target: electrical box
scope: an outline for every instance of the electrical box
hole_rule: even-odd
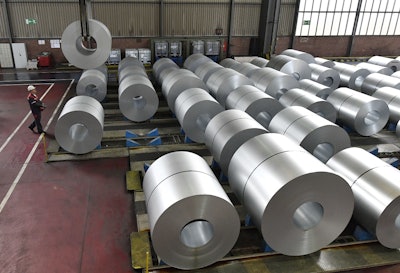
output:
[[[119,63],[121,60],[121,50],[119,49],[112,49],[110,52],[109,56],[107,60],[107,63],[110,64],[119,64]]]
[[[144,64],[151,64],[151,50],[147,48],[139,48],[138,51],[138,59]]]
[[[209,41],[205,41],[205,55],[211,56],[215,56],[219,55],[220,51],[220,41],[216,40],[207,40]]]
[[[178,57],[182,56],[182,42],[178,41],[171,41],[169,45],[169,56],[172,57]]]
[[[204,41],[202,40],[195,40],[197,41],[192,41],[191,46],[192,44],[191,50],[192,54],[194,54],[199,53],[204,54]]]
[[[168,57],[168,42],[166,41],[155,41],[154,46],[155,54],[155,58],[157,59],[165,57]]]
[[[37,61],[38,59],[37,65],[40,67],[48,67],[52,66],[52,57],[51,53],[47,52],[42,52],[41,54],[37,56]]]
[[[133,57],[139,59],[139,54],[138,49],[125,49],[125,57]]]

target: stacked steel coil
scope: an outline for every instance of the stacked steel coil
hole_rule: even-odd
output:
[[[82,74],[78,82],[76,87],[76,91],[77,95],[84,95],[92,97],[99,101],[103,101],[107,94],[107,88],[108,74],[106,65],[103,65],[97,68],[85,70]]]
[[[400,89],[400,78],[389,76],[378,73],[372,73],[366,77],[361,87],[361,91],[366,94],[371,95],[378,89],[382,87],[390,87],[398,89]]]
[[[208,124],[205,131],[205,144],[211,152],[215,161],[219,163],[222,171],[226,174],[228,170],[229,163],[233,155],[239,146],[241,146],[244,142],[253,137],[260,134],[269,132],[249,115],[241,110],[231,109],[233,110],[226,110],[216,115]]]
[[[250,77],[256,87],[271,96],[277,99],[290,89],[299,87],[299,83],[293,77],[269,67],[265,67],[265,68],[254,70]]]
[[[285,107],[292,106],[300,106],[306,108],[311,111],[332,122],[336,122],[337,114],[336,110],[332,104],[326,101],[303,90],[298,88],[293,88],[295,89],[291,89],[279,98],[279,102]]]
[[[354,147],[343,150],[334,156],[326,163],[329,167],[336,171],[348,180],[355,198],[355,204],[353,217],[365,228],[371,233],[376,235],[376,237],[381,244],[389,248],[400,248],[400,242],[399,224],[400,206],[400,171],[368,152],[360,148]]]
[[[162,84],[162,82],[166,75],[162,75],[164,74],[168,74],[168,73],[179,69],[179,67],[175,62],[168,58],[160,58],[154,63],[152,68],[153,70],[153,74],[159,84]]]
[[[205,62],[198,66],[194,72],[202,81],[206,83],[211,75],[218,70],[223,69],[224,69],[224,67],[217,63],[212,61],[208,61],[210,62]]]
[[[326,99],[333,91],[333,89],[309,79],[307,79],[299,81],[300,87],[302,89],[307,92],[316,96],[322,99],[326,100]]]
[[[310,54],[309,53],[298,50],[292,49],[287,49],[283,51],[282,52],[281,54],[296,58],[304,61],[309,64],[314,63],[315,63],[315,61],[314,56],[313,56]]]
[[[119,75],[119,86],[118,90],[119,98],[119,108],[124,116],[131,121],[140,122],[150,119],[156,112],[158,108],[159,102],[158,96],[145,71],[143,64],[135,58],[129,57],[130,58],[122,63]]]
[[[335,90],[327,99],[335,108],[338,113],[338,121],[351,128],[359,134],[363,136],[370,136],[380,131],[386,124],[389,118],[389,109],[387,104],[383,101],[353,90],[348,88],[343,87]]]
[[[315,57],[314,59],[317,65],[318,64],[329,68],[333,68],[334,64],[335,65],[333,61],[323,58],[319,57]]]
[[[400,121],[400,95],[399,90],[391,87],[382,87],[378,89],[372,94],[372,97],[379,99],[386,102],[388,105],[390,113],[390,117],[389,118],[390,122],[397,124],[396,125],[396,135],[400,137],[400,125],[399,127]]]
[[[268,133],[253,137],[240,146],[234,154],[229,164],[228,177],[231,188],[246,209],[256,227],[260,230],[265,241],[272,249],[283,254],[296,256],[308,254],[317,251],[331,242],[342,232],[347,225],[353,212],[354,200],[350,187],[345,180],[301,147],[283,135],[272,133]]]
[[[253,86],[248,85],[244,85],[232,91],[228,96],[226,102],[226,109],[236,109],[241,110],[247,113],[252,117],[267,129],[271,120],[277,113],[283,109],[282,104],[277,100]]]
[[[195,53],[186,58],[186,59],[184,62],[183,67],[193,72],[201,65],[204,63],[209,62],[210,60],[208,57],[200,53]]]
[[[308,64],[302,60],[285,55],[277,55],[272,57],[270,61],[268,62],[267,67],[270,67],[287,74],[293,76],[296,80],[309,79],[310,79],[311,75],[311,70]]]
[[[245,85],[253,85],[252,81],[248,78],[234,70],[229,68],[224,68],[226,69],[221,69],[214,72],[209,78],[206,83],[211,93],[218,102],[225,107],[225,102],[230,92],[239,87]]]
[[[321,161],[325,162],[336,153],[351,146],[350,138],[346,131],[337,125],[325,119],[303,107],[295,106],[290,106],[277,113],[272,119],[268,128],[270,132],[283,134],[293,140]]]
[[[61,48],[65,57],[70,63],[79,68],[86,69],[92,69],[103,65],[107,60],[111,51],[112,41],[111,33],[105,25],[99,21],[92,19],[88,19],[88,25],[91,37],[96,41],[97,48],[93,49],[86,47],[82,42],[81,23],[79,20],[74,22],[67,26],[62,35],[61,42]]]
[[[250,61],[250,63],[255,65],[261,68],[266,67],[269,61],[270,60],[268,60],[264,58],[259,57],[255,57],[254,59]]]
[[[241,63],[231,68],[238,72],[248,77],[253,73],[253,71],[260,69],[261,68],[253,64],[249,63]]]
[[[368,62],[374,64],[387,67],[392,69],[393,72],[400,70],[400,60],[390,58],[381,56],[372,56],[369,60],[368,58]]]
[[[311,69],[311,80],[312,80],[319,83],[334,89],[338,88],[340,84],[340,77],[339,72],[331,68],[326,67],[318,64],[308,64]]]
[[[392,69],[388,67],[375,64],[366,62],[362,62],[355,65],[358,67],[366,69],[371,73],[378,73],[390,76],[392,73],[393,75],[393,71]]]
[[[226,58],[222,60],[221,60],[219,64],[226,68],[230,68],[234,69],[235,66],[240,65],[240,62],[237,61],[231,58]]]
[[[360,90],[363,83],[365,79],[370,73],[367,69],[356,67],[356,66],[344,63],[334,62],[334,67],[332,68],[339,72],[340,76],[340,86],[344,87],[348,87],[355,90]]]
[[[238,237],[240,230],[240,221],[236,210],[217,179],[204,159],[193,153],[182,151],[167,154],[161,157],[151,164],[144,177],[143,186],[149,219],[151,239],[155,251],[162,260],[169,265],[181,269],[195,269],[207,266],[220,260],[232,249]]]
[[[199,88],[189,88],[182,92],[177,98],[175,102],[176,116],[180,124],[188,137],[193,141],[203,143],[204,141],[204,134],[208,124],[213,117],[225,109],[207,92],[203,89]]]
[[[55,128],[55,137],[59,145],[66,151],[76,154],[84,154],[93,151],[96,147],[100,145],[103,134],[104,120],[104,111],[102,105],[95,99],[91,97],[82,95],[70,99],[65,105],[57,121]]]

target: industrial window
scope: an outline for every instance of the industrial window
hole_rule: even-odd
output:
[[[354,26],[356,23],[355,35],[400,35],[399,17],[400,9],[400,0],[382,0],[380,1],[372,0],[302,0],[300,2],[296,32],[296,36],[335,36],[352,35]]]

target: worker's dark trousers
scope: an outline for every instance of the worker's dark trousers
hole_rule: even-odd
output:
[[[34,129],[36,127],[37,127],[37,131],[40,133],[44,132],[43,131],[41,123],[41,114],[35,114],[37,115],[33,115],[35,119],[31,124],[29,127],[29,128]]]

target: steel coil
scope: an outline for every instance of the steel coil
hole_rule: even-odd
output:
[[[55,137],[59,145],[65,150],[71,153],[78,154],[84,154],[93,151],[96,147],[100,145],[103,134],[104,120],[104,111],[102,105],[94,98],[87,96],[76,96],[67,101],[57,121],[55,128]]]
[[[299,81],[300,88],[307,92],[316,96],[322,99],[326,100],[326,99],[333,91],[333,89],[309,79],[307,79]]]
[[[290,89],[299,87],[299,82],[292,77],[284,73],[268,67],[253,71],[250,77],[256,87],[271,96],[277,99]]]
[[[311,70],[308,64],[305,62],[299,59],[284,55],[277,55],[272,57],[270,61],[268,62],[267,67],[270,67],[287,74],[293,76],[296,80],[309,79],[310,79],[311,75]]]
[[[252,81],[248,78],[232,69],[227,68],[215,71],[209,78],[206,83],[211,93],[216,100],[225,108],[225,103],[226,99],[230,92],[239,87],[243,85],[253,85]]]
[[[344,63],[334,62],[335,65],[334,65],[333,69],[339,72],[340,76],[340,86],[344,87],[348,87],[351,89],[357,90],[361,90],[361,87],[365,79],[370,73],[367,69],[359,68],[353,65],[348,64]]]
[[[253,86],[248,85],[244,85],[232,91],[228,96],[226,102],[226,109],[236,109],[241,110],[247,113],[252,117],[267,129],[271,120],[277,113],[283,109],[282,104],[277,100]]]
[[[118,73],[119,73],[124,69],[127,67],[139,67],[144,70],[145,70],[145,68],[142,62],[137,59],[138,58],[128,56],[128,57],[123,58],[119,63],[118,66]]]
[[[207,87],[203,81],[191,71],[186,69],[179,69],[168,74],[168,75],[162,83],[162,92],[167,101],[169,107],[174,114],[175,112],[175,101],[178,96],[184,91],[191,88],[200,88],[208,91]]]
[[[390,75],[391,77],[400,78],[400,71],[396,71],[398,72],[395,72]]]
[[[318,64],[329,68],[333,68],[334,64],[335,65],[333,61],[323,58],[319,57],[315,57],[314,59],[317,65]]]
[[[393,72],[400,70],[400,62],[399,60],[381,56],[374,56],[369,59],[368,58],[368,62],[374,64],[391,68]]]
[[[62,35],[61,42],[61,49],[66,59],[73,65],[82,69],[92,69],[100,66],[106,62],[110,54],[112,42],[112,37],[110,32],[104,24],[97,20],[89,19],[88,22],[90,36],[96,41],[97,48],[94,49],[88,48],[82,43],[81,27],[81,23],[79,20],[74,22],[67,26]]]
[[[283,51],[282,52],[281,54],[296,58],[304,61],[309,64],[314,63],[315,63],[315,61],[314,56],[313,56],[310,54],[299,50],[291,49],[287,49]]]
[[[356,65],[357,67],[366,69],[371,73],[378,73],[390,76],[392,73],[393,75],[393,71],[391,68],[384,66],[378,65],[371,63],[365,62],[361,62]]]
[[[125,77],[133,75],[141,75],[145,77],[148,77],[146,72],[144,68],[139,66],[131,65],[133,66],[126,66],[120,71],[118,75],[118,80],[120,84],[124,79]]]
[[[224,69],[224,67],[212,61],[210,62],[206,62],[199,65],[195,71],[195,74],[205,83],[206,83],[211,75],[218,70],[223,69]]]
[[[270,132],[282,134],[293,140],[324,163],[335,154],[340,151],[351,146],[350,138],[346,131],[340,127],[303,107],[297,106],[290,106],[277,113],[273,119],[272,119],[268,128]]]
[[[180,151],[167,154],[154,161],[144,176],[143,185],[150,227],[150,233],[154,249],[157,254],[166,264],[179,269],[198,269],[213,264],[225,256],[233,247],[238,237],[240,230],[240,220],[235,208],[205,160],[196,154],[184,151]]]
[[[171,70],[176,69],[176,70],[180,68],[179,67],[175,62],[168,58],[160,58],[154,63],[152,68],[153,70],[153,74],[155,77],[158,83],[162,84],[162,81],[160,77],[161,74],[165,69],[170,68]]]
[[[255,57],[250,63],[255,65],[261,68],[266,67],[269,61],[270,60],[268,60],[264,58],[259,57]]]
[[[265,241],[272,249],[283,254],[296,256],[309,254],[318,250],[330,243],[342,232],[347,225],[353,212],[354,200],[350,187],[346,181],[321,162],[291,140],[283,135],[272,133],[268,133],[253,137],[238,148],[231,160],[228,172],[229,183],[233,191],[244,206],[256,227],[260,230]]]
[[[240,65],[240,62],[237,61],[231,58],[226,58],[222,60],[221,60],[219,64],[224,67],[227,68],[232,68],[232,70],[235,66]]]
[[[184,62],[183,67],[193,72],[195,72],[195,71],[201,64],[209,62],[212,62],[212,60],[206,56],[200,53],[195,53],[186,58],[186,59]]]
[[[338,88],[340,84],[340,77],[339,72],[331,68],[328,68],[324,66],[317,64],[308,64],[311,69],[311,80],[312,80],[326,86],[331,88],[334,89]]]
[[[378,73],[372,73],[366,77],[361,87],[361,91],[366,94],[371,95],[378,89],[382,87],[390,87],[398,89],[400,89],[400,78],[389,76]]]
[[[265,128],[256,121],[249,115],[241,110],[232,109],[230,110],[226,110],[214,116],[208,124],[205,131],[205,143],[207,147],[211,152],[215,161],[218,162],[223,173],[227,174],[230,160],[237,149],[246,141],[254,136],[268,132]]]
[[[224,110],[224,109],[211,95],[201,88],[190,88],[181,93],[177,98],[175,102],[176,116],[186,135],[195,142],[204,143],[204,133],[208,124],[213,117]]]
[[[399,90],[391,87],[381,87],[374,92],[372,96],[373,97],[377,99],[379,99],[386,102],[389,108],[390,114],[389,120],[394,123],[397,123],[400,119],[400,94]]]
[[[353,90],[348,88],[343,87],[335,90],[327,99],[335,108],[338,113],[338,121],[353,129],[359,134],[363,136],[370,136],[380,131],[386,124],[389,118],[389,109],[387,104],[383,101]]]
[[[251,77],[250,76],[253,72],[254,71],[259,69],[261,68],[253,64],[249,63],[240,63],[240,64],[233,67],[231,68],[238,72],[242,74],[247,77]]]
[[[145,76],[137,74],[138,75],[133,75],[127,76],[120,82],[118,90],[119,98],[119,107],[123,115],[129,120],[137,122],[141,122],[150,119],[156,112],[158,108],[159,102],[158,96],[154,88],[149,79]]]
[[[84,71],[81,76],[76,86],[76,91],[77,95],[85,95],[94,98],[99,101],[102,101],[106,97],[107,93],[107,81],[108,77],[107,73],[108,72],[104,73],[104,67],[102,66],[98,69],[89,69]],[[105,67],[105,68],[107,72],[107,67]]]
[[[400,210],[400,186],[398,182],[400,179],[400,171],[366,151],[357,147],[353,147],[344,150],[338,153],[330,159],[327,163],[329,167],[336,171],[348,180],[353,192],[355,200],[354,217],[363,227],[376,236],[379,242],[386,247],[391,248],[400,248],[399,220]]]
[[[299,88],[290,89],[290,90],[280,97],[279,101],[282,105],[286,107],[291,106],[301,106],[332,122],[336,122],[337,114],[336,110],[332,104]]]

